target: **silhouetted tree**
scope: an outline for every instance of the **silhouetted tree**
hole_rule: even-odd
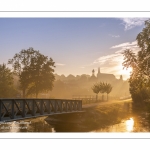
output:
[[[21,88],[23,92],[23,96],[24,98],[26,93],[27,95],[34,94],[35,94],[37,99],[39,92],[40,92],[52,90],[53,86],[53,82],[55,79],[55,77],[53,73],[54,71],[53,67],[55,67],[54,64],[56,62],[53,62],[52,58],[47,58],[49,57],[45,56],[38,51],[33,49],[34,48],[30,48],[26,50],[22,50],[11,59],[8,62],[10,65],[11,63],[15,73],[19,76]]]
[[[1,64],[3,65],[0,65],[0,97],[3,98],[7,98],[14,97],[17,92],[16,91],[13,86],[13,78],[11,70],[7,68],[5,64]]]

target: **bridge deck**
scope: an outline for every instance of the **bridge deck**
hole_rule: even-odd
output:
[[[73,113],[78,112],[82,112],[82,101],[80,100],[72,100],[54,99],[0,99],[0,121],[8,121],[19,120],[28,118],[32,118],[36,117],[53,115],[56,114]]]

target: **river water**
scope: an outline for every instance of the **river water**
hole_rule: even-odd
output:
[[[0,132],[76,132],[81,131],[82,133],[82,128],[80,131],[78,125],[79,124],[72,123],[74,124],[64,123],[57,123],[60,125],[52,125],[46,121],[44,120],[48,117],[40,117],[38,118],[30,119],[17,121],[9,122],[4,122],[0,123]],[[145,116],[148,114],[143,114],[145,115],[140,115],[135,117],[131,116],[131,117],[125,120],[123,120],[119,123],[118,124],[114,124],[107,126],[94,130],[90,131],[90,130],[87,132],[149,132],[150,130],[150,122],[147,121]]]

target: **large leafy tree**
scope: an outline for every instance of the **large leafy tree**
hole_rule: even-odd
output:
[[[33,92],[36,96],[37,97],[39,93],[44,91],[45,92],[50,91],[48,90],[52,90],[53,86],[53,83],[55,79],[55,76],[53,75],[54,69],[51,67],[54,67],[54,63],[52,59],[47,59],[49,58],[43,55],[39,55],[38,54],[37,59],[33,59],[33,61],[32,61],[29,69],[28,70],[30,77],[30,86],[28,91],[27,94],[32,94]]]
[[[16,91],[13,86],[13,75],[10,69],[6,67],[6,64],[2,64],[1,66],[0,64],[0,97],[3,98],[7,98],[14,97],[16,93]]]
[[[53,89],[53,82],[55,79],[53,72],[54,72],[54,63],[56,62],[53,62],[52,58],[47,58],[49,57],[45,56],[38,51],[33,49],[34,48],[30,48],[26,50],[22,50],[11,59],[10,59],[8,63],[11,64],[14,70],[14,72],[18,74],[20,83],[21,86],[20,86],[23,92],[23,97],[25,97],[25,95],[30,95],[35,94],[37,99],[39,93],[45,91],[45,92]]]
[[[131,67],[132,69],[132,73],[131,73],[129,81],[130,85],[130,91],[132,98],[135,103],[142,103],[143,101],[144,100],[149,98],[150,88],[150,35],[150,20],[146,20],[148,21],[145,21],[145,28],[138,34],[136,38],[137,42],[137,46],[138,45],[140,49],[136,55],[132,50],[130,50],[128,49],[123,52],[124,58],[123,66],[126,68]]]

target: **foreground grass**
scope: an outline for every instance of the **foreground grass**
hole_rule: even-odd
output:
[[[84,115],[83,124],[85,124],[89,127],[88,128],[92,129],[96,128],[105,127],[105,126],[114,124],[119,123],[124,119],[129,118],[130,116],[131,111],[130,110],[131,108],[127,106],[132,102],[127,102],[125,103],[114,103],[106,105],[100,106],[100,105],[96,107],[92,108],[87,108],[85,109],[86,113]]]
[[[129,100],[129,101],[113,103],[109,103],[97,104],[97,106],[85,108],[83,109],[84,113],[67,114],[51,116],[52,117],[46,120],[51,124],[53,124],[53,126],[59,130],[61,128],[60,132],[69,132],[67,131],[74,132],[84,132],[93,130],[98,129],[102,127],[106,127],[106,126],[115,124],[121,122],[121,120],[126,119],[130,117],[131,109],[129,105],[131,105],[131,100]]]

